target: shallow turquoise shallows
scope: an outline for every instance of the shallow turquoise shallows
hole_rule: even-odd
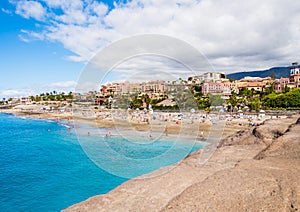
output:
[[[82,201],[94,195],[106,193],[127,180],[109,173],[95,165],[85,153],[78,141],[73,128],[69,134],[66,127],[57,123],[44,120],[35,120],[16,117],[12,115],[0,113],[0,211],[58,211],[78,202]],[[124,149],[129,153],[128,149],[132,148],[135,156],[142,155],[155,155],[169,148],[172,144],[166,145],[166,141],[162,146],[163,141],[151,146],[151,148],[144,148],[136,149],[129,142],[128,146],[124,146],[124,142],[119,142],[111,137],[111,142],[115,149]],[[96,142],[92,135],[85,137],[87,143],[91,139],[91,145]],[[142,172],[146,173],[152,171],[153,167],[149,168],[145,167]],[[163,165],[173,163],[178,161],[164,161]],[[193,148],[193,151],[203,146],[199,145]],[[103,139],[99,142],[108,142]],[[102,158],[106,154],[102,152]],[[157,163],[155,167],[161,166]]]

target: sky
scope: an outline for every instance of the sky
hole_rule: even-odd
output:
[[[253,0],[249,1],[239,0],[135,0],[128,1],[122,0],[117,1],[79,0],[1,0],[0,7],[0,55],[1,61],[0,76],[0,98],[11,96],[21,96],[56,90],[67,92],[74,89],[82,72],[93,56],[115,42],[131,36],[146,34],[156,34],[169,36],[182,40],[200,51],[209,62],[214,70],[227,73],[265,69],[276,66],[287,66],[294,62],[299,61],[300,33],[300,1],[288,0]],[[124,63],[125,70],[134,72],[141,60],[145,66],[145,58],[141,58],[130,64]]]

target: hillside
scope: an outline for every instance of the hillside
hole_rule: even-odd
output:
[[[274,67],[266,70],[252,71],[242,72],[232,73],[227,75],[228,78],[232,78],[236,80],[238,80],[248,76],[253,77],[262,77],[262,78],[271,76],[273,72],[275,74],[275,78],[278,79],[282,77],[288,77],[290,74],[290,68],[292,67]]]

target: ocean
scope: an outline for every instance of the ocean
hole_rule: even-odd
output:
[[[106,193],[113,189],[130,178],[144,174],[169,164],[175,163],[182,159],[182,155],[177,154],[177,149],[190,152],[203,147],[203,143],[191,146],[181,142],[178,148],[175,144],[177,157],[166,153],[174,149],[174,141],[157,141],[149,143],[149,140],[134,139],[134,142],[118,137],[105,138],[94,135],[91,127],[83,125],[80,127],[91,133],[78,136],[80,132],[75,133],[73,128],[69,133],[66,126],[52,121],[16,117],[11,114],[0,114],[0,211],[59,211],[71,205],[82,201],[92,196]],[[123,163],[115,163],[121,159]],[[124,158],[133,162],[128,163]],[[122,157],[115,157],[121,153]],[[100,129],[101,133],[106,131]]]

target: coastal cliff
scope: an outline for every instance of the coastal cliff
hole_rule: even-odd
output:
[[[300,125],[296,123],[298,117],[293,118],[268,120],[262,125],[240,131],[222,140],[211,158],[204,164],[199,163],[203,149],[195,152],[179,163],[173,165],[169,171],[165,173],[163,168],[140,178],[131,179],[105,195],[99,195],[65,209],[64,211],[230,211],[242,211],[246,210],[255,211],[296,211],[300,210],[300,139],[299,135]]]

